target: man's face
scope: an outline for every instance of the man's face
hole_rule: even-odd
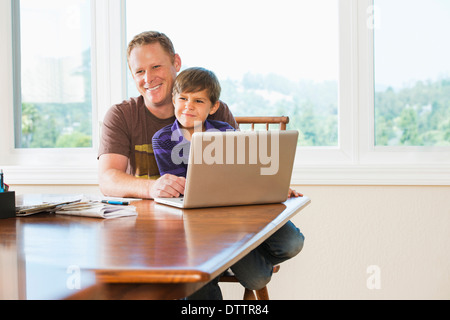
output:
[[[131,52],[129,59],[129,67],[139,93],[144,97],[145,103],[148,108],[164,106],[172,103],[172,90],[175,79],[181,67],[181,59],[176,54],[173,63],[171,58],[164,50],[159,43],[154,43],[134,48]]]

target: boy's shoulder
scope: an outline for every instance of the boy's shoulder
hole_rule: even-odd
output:
[[[155,133],[152,139],[153,140],[157,139],[162,140],[170,140],[173,132],[173,128],[174,124],[170,124],[162,128]]]

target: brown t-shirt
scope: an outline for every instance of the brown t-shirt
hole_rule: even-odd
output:
[[[167,119],[160,119],[155,116],[146,108],[143,97],[139,97],[126,100],[119,104],[113,105],[109,110],[105,116],[102,129],[98,157],[104,154],[119,154],[128,157],[128,164],[127,173],[137,177],[152,179],[156,179],[160,176],[156,161],[153,153],[152,142],[153,135],[159,130],[175,121],[175,116]],[[221,101],[221,105],[215,114],[208,117],[208,119],[223,121],[228,123],[237,130],[238,126],[231,112],[226,104]]]

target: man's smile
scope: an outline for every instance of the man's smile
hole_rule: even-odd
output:
[[[161,84],[154,87],[150,88],[148,86],[144,86],[144,88],[148,91],[154,91],[158,89],[163,85]]]

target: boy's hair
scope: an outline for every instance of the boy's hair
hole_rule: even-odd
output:
[[[221,87],[219,81],[216,76],[213,72],[204,68],[196,67],[192,67],[194,68],[189,68],[181,72],[177,77],[174,84],[173,90],[173,94],[190,93],[202,91],[206,89],[208,93],[210,101],[214,104],[219,100],[221,92]]]
[[[159,43],[161,46],[171,58],[173,64],[175,55],[175,50],[173,44],[169,38],[163,33],[156,31],[147,31],[139,34],[134,37],[130,42],[127,49],[127,62],[129,59],[131,52],[134,48],[146,45],[155,43]]]

